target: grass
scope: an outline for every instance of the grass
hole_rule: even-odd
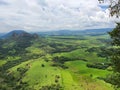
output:
[[[38,46],[42,44],[39,41],[38,43],[36,42],[33,46],[26,48],[28,56],[35,55],[42,55],[43,53],[43,56],[39,57],[40,58],[30,60],[22,63],[14,67],[9,69],[9,71],[14,72],[15,77],[19,76],[19,72],[18,74],[17,69],[19,67],[26,67],[26,65],[29,65],[30,66],[28,70],[22,78],[22,81],[28,83],[30,87],[36,90],[39,90],[42,86],[46,86],[54,84],[60,84],[64,89],[65,90],[114,90],[111,86],[111,85],[107,83],[102,80],[98,79],[98,77],[106,77],[106,75],[111,73],[110,71],[86,67],[86,64],[89,62],[93,63],[96,62],[106,62],[106,59],[101,57],[98,57],[96,52],[91,52],[93,53],[86,52],[87,49],[93,47],[99,47],[107,45],[96,39],[106,39],[107,36],[106,35],[102,35],[100,36],[92,36],[94,37],[88,36],[82,36],[82,39],[78,39],[81,37],[79,36],[61,36],[47,37],[48,42],[51,43],[53,42],[62,44],[64,46],[58,46],[56,47],[62,48],[65,46],[69,45],[73,45],[74,47],[76,44],[77,49],[69,52],[54,53],[50,54],[49,51],[51,51],[55,48],[49,46],[49,43],[48,45],[41,48]],[[65,65],[69,67],[68,69],[63,69],[59,67],[54,67],[50,65],[53,63],[52,58],[55,56],[63,56],[72,59],[72,61],[69,61],[65,62]],[[7,62],[0,60],[0,66]],[[57,75],[61,78],[58,79],[58,82],[55,82],[56,78],[56,74]],[[12,57],[9,57],[9,59],[14,60]],[[87,61],[82,61],[85,60]]]
[[[50,62],[45,62],[45,61],[41,59],[42,60],[37,60],[32,63],[31,62],[31,67],[26,74],[26,75],[23,80],[24,81],[28,81],[30,85],[30,86],[34,86],[35,89],[36,87],[36,89],[41,87],[44,86],[48,85],[55,84],[55,76],[58,75],[61,77],[60,70],[58,68],[54,67],[52,67]],[[44,64],[44,67],[40,66],[43,64]],[[58,83],[61,84],[60,80],[61,81],[60,79]]]
[[[62,82],[64,89],[65,90],[83,90],[74,80],[71,74],[68,70],[61,70]]]
[[[54,55],[57,56],[62,56],[70,58],[74,60],[76,59],[83,60],[83,59],[88,61],[91,62],[104,62],[107,60],[104,58],[98,57],[96,53],[93,53],[85,52],[86,49],[78,49],[70,52],[58,53]]]
[[[86,89],[93,90],[115,90],[110,86],[112,85],[108,84],[101,80],[97,79],[97,77],[106,77],[106,75],[112,73],[106,70],[95,69],[86,67],[86,62],[78,60],[79,61],[72,61],[64,63],[69,67],[68,71],[69,69],[69,73],[70,71],[73,78],[74,76],[74,80],[80,85],[81,85],[82,88],[83,86],[83,90],[88,90]]]
[[[86,62],[79,60],[75,61],[66,62],[66,64],[70,69],[71,70],[75,72],[73,73],[81,74],[85,76],[90,76],[92,74],[93,79],[94,78],[101,77],[105,77],[106,75],[112,73],[110,71],[97,69],[92,68],[88,68],[86,65]]]
[[[0,66],[1,66],[7,62],[8,61],[2,60],[0,60]]]

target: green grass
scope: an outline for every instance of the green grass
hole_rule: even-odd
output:
[[[76,73],[81,74],[85,76],[90,76],[92,73],[93,77],[94,78],[101,77],[105,77],[106,75],[112,73],[110,71],[104,70],[99,69],[89,68],[86,66],[86,62],[78,60],[79,61],[74,61],[66,62],[66,65],[71,68],[69,69],[72,70]]]
[[[88,61],[89,62],[104,62],[107,60],[104,58],[98,57],[96,53],[93,53],[85,52],[86,49],[78,49],[70,52],[58,53],[53,56],[62,56],[70,58],[74,60],[76,59],[83,60],[83,59]]]
[[[32,63],[31,62],[31,67],[26,74],[26,75],[23,80],[24,81],[28,81],[30,85],[30,86],[34,86],[34,88],[38,88],[37,89],[43,86],[54,84],[55,84],[55,76],[58,75],[61,77],[60,70],[58,68],[54,67],[51,66],[51,63],[47,62],[45,62],[45,61],[41,59],[42,60],[37,60]],[[46,66],[43,67],[40,65],[44,64]],[[61,84],[61,80],[60,79],[58,83]]]
[[[82,87],[79,86],[78,83],[75,82],[71,74],[68,70],[61,70],[62,82],[62,84],[64,88],[64,90],[83,90]]]
[[[83,90],[85,90],[89,88],[91,90],[115,90],[110,86],[112,85],[108,84],[101,80],[97,79],[97,77],[106,77],[106,75],[112,73],[106,70],[103,70],[91,68],[86,67],[86,62],[78,60],[79,61],[72,61],[64,63],[69,67],[68,71],[69,70],[70,73],[71,71],[71,74],[74,79],[78,84],[79,86],[80,84],[82,88],[83,86]],[[93,89],[94,86],[96,89]]]
[[[86,67],[86,64],[90,62],[92,63],[97,62],[106,62],[106,59],[101,57],[99,57],[97,56],[97,52],[92,52],[90,53],[85,51],[88,49],[92,47],[101,47],[107,45],[96,39],[105,39],[109,37],[105,35],[100,35],[102,36],[82,36],[81,40],[80,38],[79,40],[80,36],[61,36],[47,37],[46,41],[48,41],[47,44],[49,45],[44,45],[45,43],[37,42],[37,41],[30,47],[26,48],[27,52],[28,51],[26,55],[30,56],[39,55],[41,56],[36,59],[31,59],[25,62],[23,62],[20,64],[9,69],[10,72],[14,72],[14,76],[17,77],[19,77],[19,72],[18,74],[17,68],[22,67],[26,68],[26,65],[29,65],[28,71],[22,77],[22,81],[28,83],[30,87],[36,90],[38,90],[43,86],[49,86],[53,84],[60,84],[64,89],[62,90],[114,90],[110,85],[102,80],[101,80],[96,77],[106,77],[106,75],[112,73],[109,71],[100,69],[90,68]],[[63,56],[72,59],[72,61],[69,61],[65,62],[65,65],[69,67],[68,69],[63,69],[59,67],[54,67],[50,65],[53,63],[52,58],[56,56]],[[54,50],[54,47],[50,47],[49,43],[53,43],[53,42],[58,44],[57,48],[58,46],[61,50],[61,48],[65,48],[68,45],[76,46],[77,48],[78,49],[69,52],[53,53],[52,54],[48,52]],[[57,83],[55,82],[56,76],[56,75],[60,76],[60,77]],[[0,66],[7,62],[5,61],[4,61],[0,60]],[[14,60],[14,58],[12,57],[8,57],[9,60]],[[64,45],[62,46],[58,45],[60,44]],[[41,46],[43,43],[43,47],[41,47]],[[48,62],[45,61],[49,60],[48,61]],[[17,58],[16,56],[16,58],[15,61]],[[87,61],[82,61],[85,60]]]
[[[8,61],[2,60],[0,60],[0,66],[1,66],[7,62]]]

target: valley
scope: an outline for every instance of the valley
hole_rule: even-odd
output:
[[[35,34],[30,34],[22,32],[24,33],[20,34],[15,34],[10,37],[11,38],[1,39],[0,42],[0,84],[1,82],[0,87],[2,90],[114,90],[114,89],[111,84],[110,84],[106,82],[105,81],[106,76],[112,73],[111,69],[112,70],[110,61],[109,57],[111,53],[106,52],[110,51],[111,47],[109,43],[110,43],[110,37],[106,34],[102,34],[97,36],[93,35],[64,35],[38,36]]]

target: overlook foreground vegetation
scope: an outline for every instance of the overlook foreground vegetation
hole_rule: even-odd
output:
[[[23,32],[24,33],[13,33],[9,38],[5,38],[0,40],[0,89],[3,90],[114,90],[114,89],[110,83],[107,83],[106,76],[112,73],[112,69],[109,55],[110,56],[113,50],[110,45],[110,41],[111,41],[110,37],[106,34],[94,35],[75,35],[77,36],[72,35],[48,36],[41,37],[36,34],[31,34]]]

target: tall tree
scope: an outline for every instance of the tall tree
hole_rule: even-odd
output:
[[[110,35],[112,40],[112,44],[114,47],[113,48],[114,50],[111,57],[111,61],[113,69],[113,74],[111,75],[107,78],[107,82],[108,82],[114,85],[116,89],[117,88],[120,88],[120,23],[117,23],[116,29],[115,27],[113,30],[114,31],[109,32],[109,36]]]
[[[114,50],[111,57],[111,61],[113,69],[113,74],[111,75],[107,78],[107,82],[108,82],[114,85],[115,86],[115,90],[116,89],[120,88],[120,22],[117,22],[116,28],[113,29],[113,31],[109,32],[110,37],[111,36],[113,48]],[[109,0],[110,2],[109,9],[110,7],[110,15],[113,16],[115,15],[119,20],[120,14],[120,0]],[[106,0],[97,0],[100,2],[104,2]]]

